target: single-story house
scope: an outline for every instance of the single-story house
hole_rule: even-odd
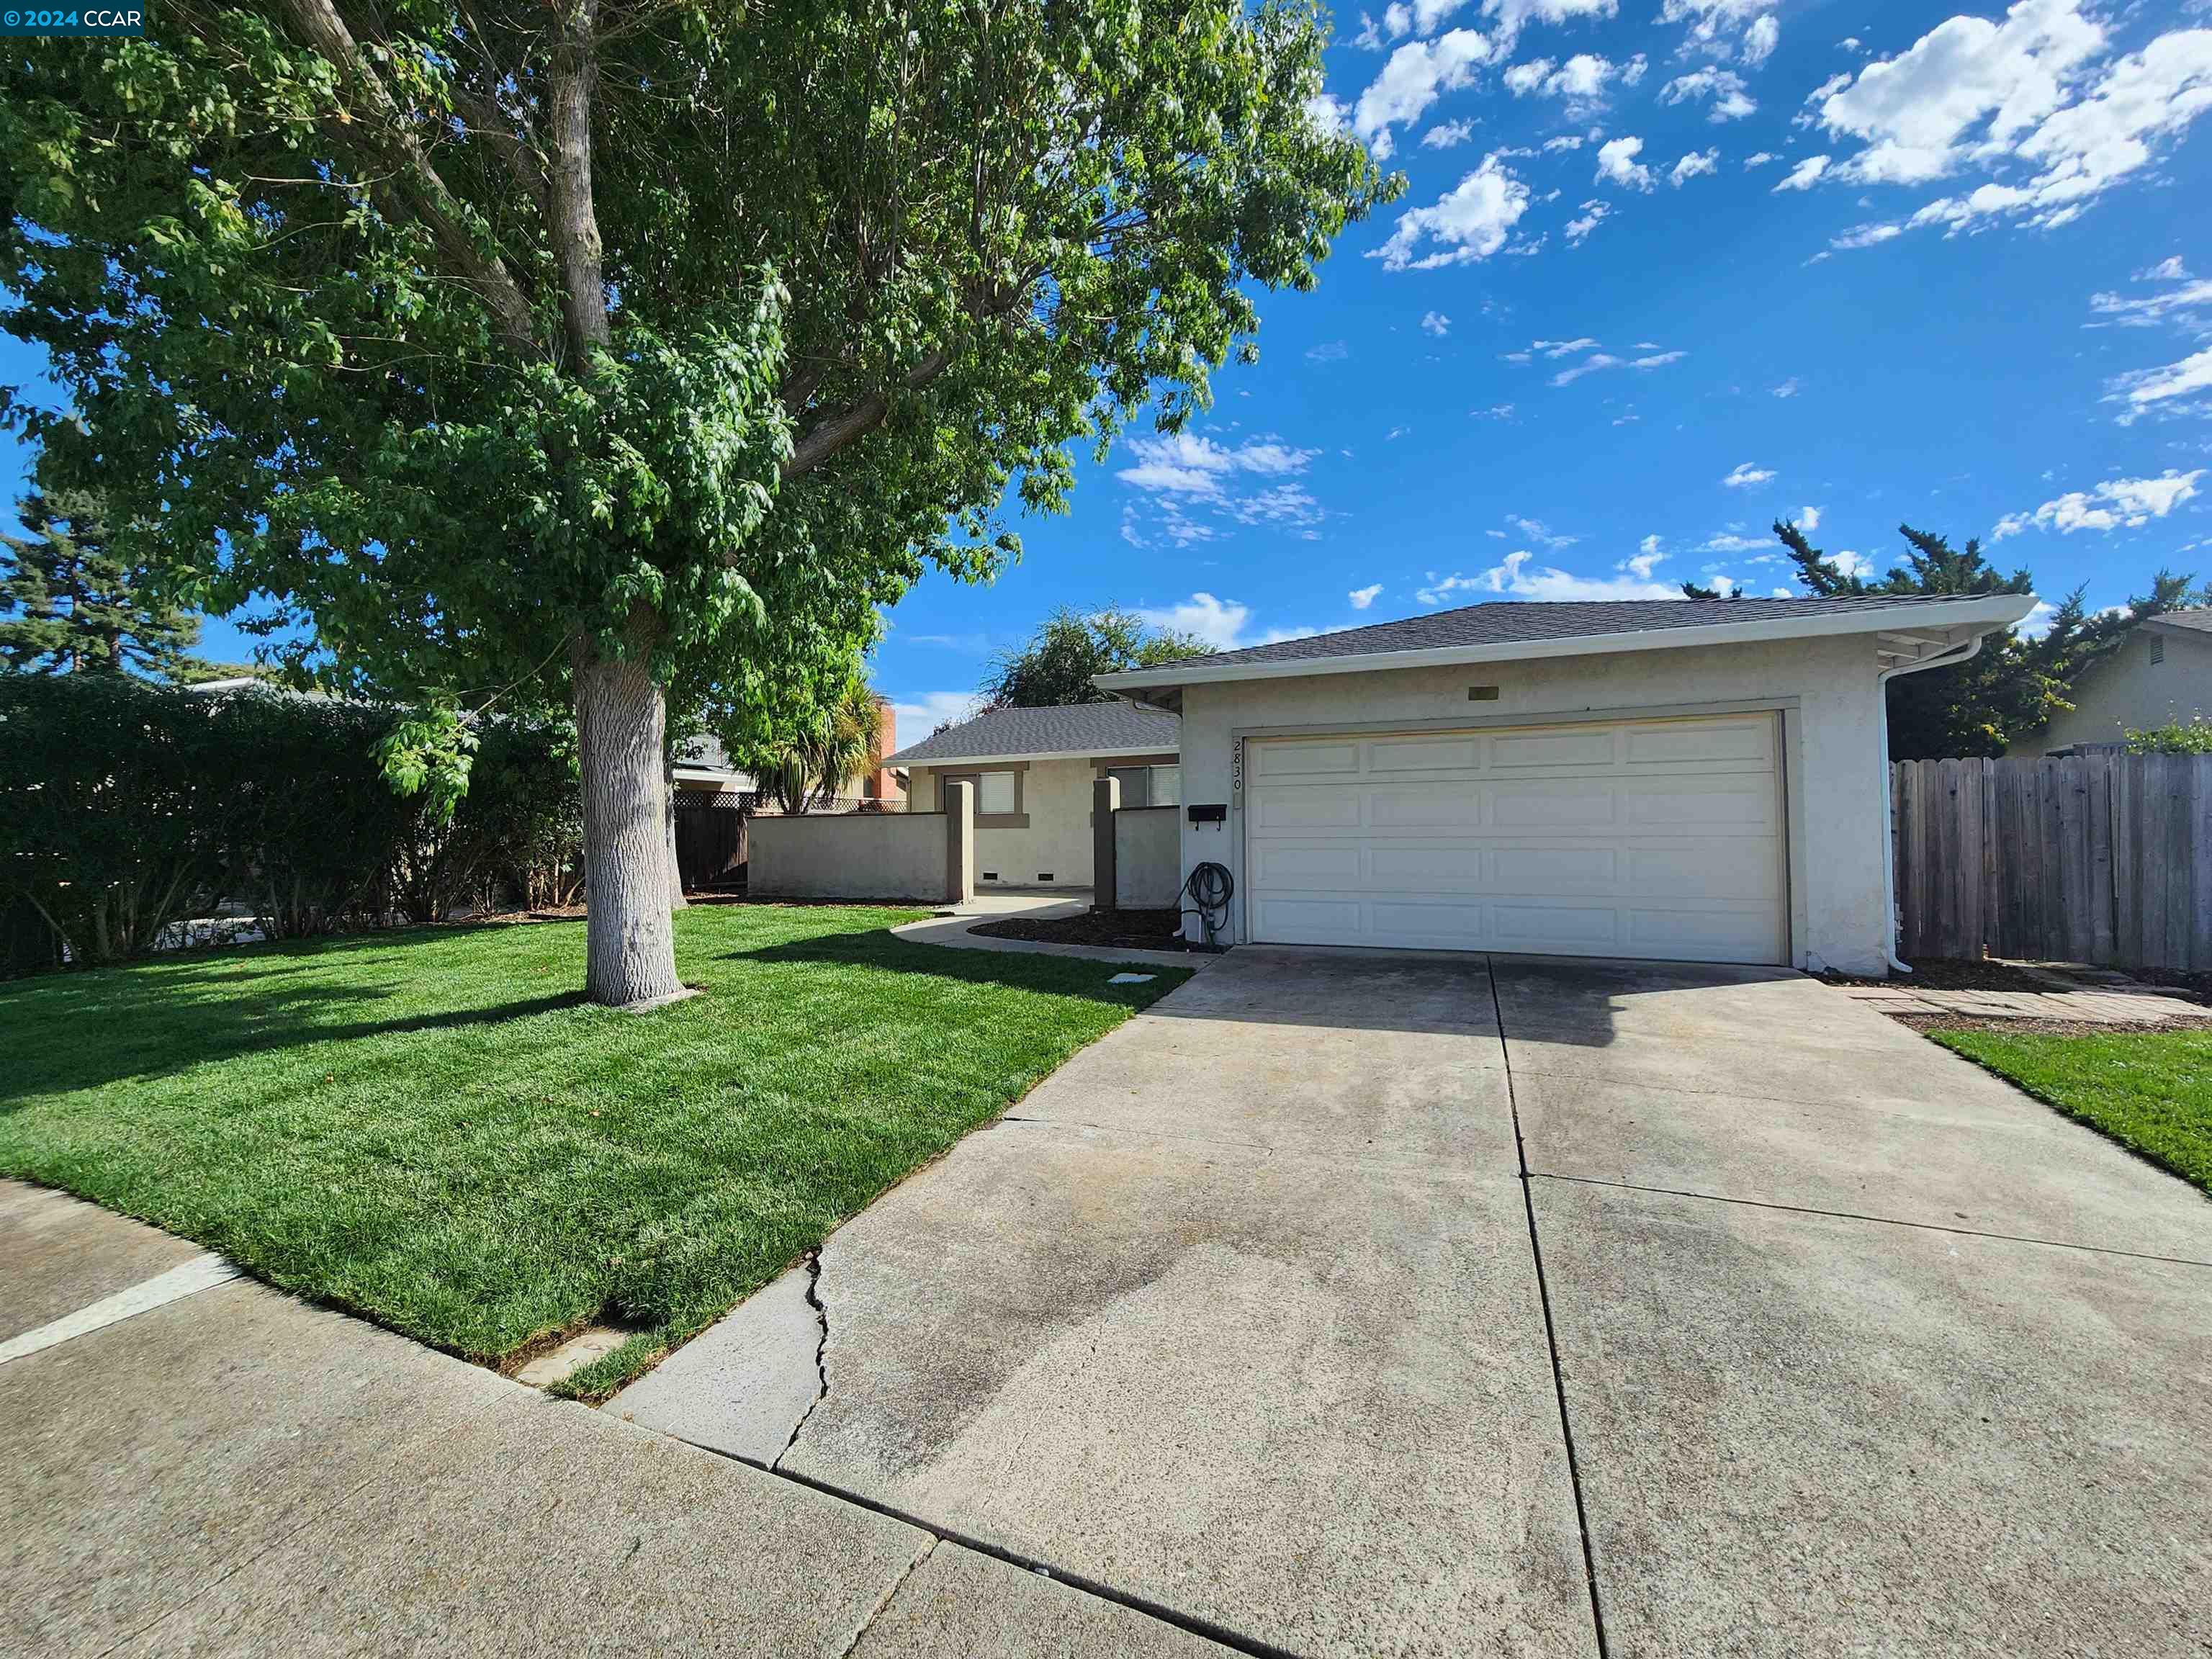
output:
[[[979,886],[1088,888],[1093,881],[1092,802],[1096,779],[1110,775],[1121,779],[1123,807],[1174,805],[1178,799],[1177,720],[1174,714],[1121,700],[1060,707],[998,708],[946,728],[886,758],[884,765],[908,773],[907,811],[921,813],[939,811],[943,782],[963,778],[975,786],[976,878]]]
[[[1891,675],[1959,661],[2030,608],[2024,595],[1548,603],[1500,602],[1097,677],[1101,689],[1180,718],[1182,872],[1218,863],[1235,884],[1216,933],[1223,941],[1472,950],[1780,964],[1880,975],[1893,957],[1884,681]]]
[[[2212,716],[2212,607],[2170,611],[2145,620],[2130,630],[2118,647],[2089,665],[2078,678],[2071,694],[2074,708],[2011,745],[2010,757],[2029,758],[2086,748],[2123,745],[2125,732]]]

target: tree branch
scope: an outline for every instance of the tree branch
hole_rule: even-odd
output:
[[[782,465],[781,475],[786,480],[811,471],[832,458],[836,453],[881,423],[889,412],[890,400],[885,392],[870,392],[844,409],[821,420],[798,441],[790,458]],[[903,378],[908,390],[920,390],[939,377],[954,359],[951,349],[941,347],[925,356]]]
[[[593,207],[591,120],[597,0],[569,0],[560,20],[549,70],[549,125],[553,154],[548,180],[550,242],[562,283],[562,301],[567,341],[578,371],[587,374],[592,354],[607,347],[611,337],[602,265],[602,244]]]
[[[467,210],[445,185],[387,89],[362,56],[357,43],[331,0],[285,0],[286,8],[305,40],[335,66],[344,81],[357,89],[368,106],[368,142],[386,152],[398,170],[393,185],[412,214],[428,230],[456,274],[488,305],[497,329],[513,349],[528,358],[544,355],[528,299],[499,257],[481,248],[468,222]]]

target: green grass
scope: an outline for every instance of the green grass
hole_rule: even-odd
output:
[[[593,1317],[611,1316],[646,1328],[569,1387],[601,1394],[739,1302],[911,1170],[1006,1109],[1063,1060],[1186,977],[1164,969],[1149,984],[1109,987],[1110,963],[907,944],[882,930],[924,913],[853,908],[710,907],[678,917],[678,972],[706,994],[641,1017],[582,1004],[582,923],[408,932],[199,955],[0,986],[0,1173],[59,1187],[198,1240],[280,1287],[356,1311],[444,1350],[492,1363]]]
[[[2033,1095],[2212,1194],[2212,1031],[2191,1030],[2087,1036],[1978,1031],[1932,1031],[1932,1038],[2017,1085]]]

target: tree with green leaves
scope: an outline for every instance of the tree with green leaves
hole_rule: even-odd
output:
[[[755,776],[786,813],[799,814],[833,803],[847,785],[880,758],[884,708],[862,678],[855,675],[829,703],[776,737],[725,748],[737,765]]]
[[[1975,656],[1954,665],[1893,678],[1887,686],[1891,755],[1897,759],[2002,756],[2013,742],[2071,708],[2069,690],[2086,665],[2118,646],[2129,629],[2144,618],[2190,602],[2191,577],[2160,570],[2149,593],[2133,598],[2126,608],[2097,616],[2088,614],[2082,586],[2053,607],[2033,635],[2008,630],[1985,637]],[[2005,575],[1990,562],[1978,538],[1954,550],[1944,537],[1900,525],[1907,548],[1901,560],[1872,580],[1856,562],[1831,560],[1793,521],[1778,520],[1771,526],[1791,562],[1797,584],[1814,597],[2033,594],[2033,579],[2025,567]],[[1713,588],[1685,582],[1686,596],[1709,599],[1724,597]]]
[[[8,671],[52,673],[109,671],[179,678],[198,665],[189,653],[198,639],[199,622],[180,607],[152,593],[145,564],[118,550],[110,533],[105,505],[96,493],[84,489],[34,488],[21,499],[16,511],[26,534],[0,537],[0,664]]]
[[[188,599],[220,612],[268,594],[326,684],[459,710],[489,699],[574,705],[584,781],[590,996],[623,1006],[675,994],[662,764],[669,689],[761,716],[781,683],[843,671],[926,566],[983,579],[1018,551],[1002,511],[1064,506],[1078,440],[1102,445],[1151,400],[1169,430],[1206,404],[1211,372],[1253,342],[1260,289],[1309,289],[1336,232],[1403,186],[1307,105],[1322,89],[1326,24],[1310,0],[1073,0],[1049,6],[911,5],[884,0],[553,0],[550,3],[179,0],[143,39],[19,41],[0,72],[0,320],[46,351],[72,416],[8,406],[78,477],[106,479],[123,520],[158,532]]]
[[[1134,613],[1114,609],[1087,611],[1063,606],[1048,617],[1021,646],[1000,654],[980,691],[985,708],[1054,707],[1108,701],[1108,695],[1091,684],[1095,674],[1158,665],[1180,659],[1211,653],[1215,647],[1196,635],[1151,627]]]

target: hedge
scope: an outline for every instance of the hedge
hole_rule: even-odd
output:
[[[400,710],[256,689],[210,696],[113,674],[0,675],[0,972],[126,960],[174,941],[179,922],[224,911],[246,915],[269,937],[297,937],[402,920],[427,923],[467,904],[560,902],[574,896],[581,816],[572,747],[565,728],[514,720],[485,724],[468,793],[449,824],[434,823],[422,798],[398,797],[381,775],[377,744]]]

